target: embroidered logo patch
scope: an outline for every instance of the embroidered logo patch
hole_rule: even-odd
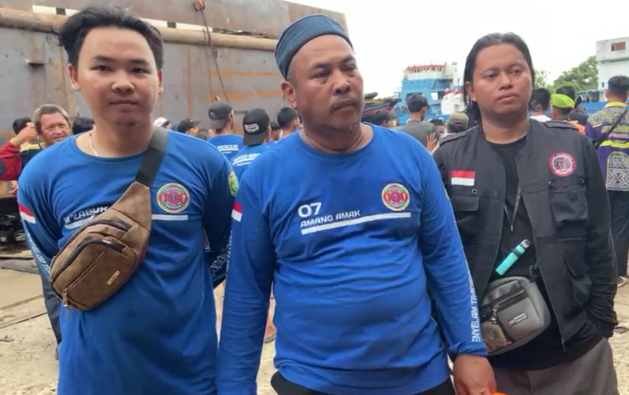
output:
[[[572,155],[565,152],[558,152],[551,154],[549,160],[549,166],[551,171],[557,176],[566,177],[572,174],[576,168],[576,164],[575,160]]]
[[[183,185],[176,183],[169,183],[164,185],[158,190],[156,198],[158,205],[165,211],[169,213],[179,213],[188,207],[190,196],[187,190]]]
[[[236,196],[238,190],[239,184],[237,177],[234,171],[231,171],[228,178],[229,189],[232,196]]]
[[[387,185],[383,188],[381,196],[383,202],[386,207],[393,211],[401,211],[407,208],[410,202],[410,196],[408,190],[403,185],[396,183],[392,183]]]

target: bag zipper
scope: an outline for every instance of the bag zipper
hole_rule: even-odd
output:
[[[86,227],[94,225],[103,224],[111,226],[115,228],[126,232],[130,230],[131,226],[121,221],[112,220],[104,219],[95,219],[89,221],[72,234],[69,239],[65,242],[59,250],[60,251],[64,250],[71,242],[75,240],[78,236]],[[62,270],[60,269],[54,276],[51,276],[50,281],[51,283],[56,280],[56,279]],[[62,269],[65,269],[66,264]]]
[[[101,244],[118,252],[122,252],[125,247],[124,245],[111,242],[110,240],[90,238],[86,238],[72,253],[64,263],[57,273],[58,273],[57,277],[69,266],[80,252],[89,244]],[[62,292],[62,303],[66,310],[67,317],[69,320],[71,315],[70,308],[68,301],[68,289],[83,277],[83,275],[93,267],[95,263],[93,263],[79,273],[78,278],[67,285]]]
[[[508,293],[497,299],[491,304],[486,305],[481,308],[481,310],[486,310],[486,307],[492,306],[489,317],[493,324],[497,319],[497,315],[498,311],[511,306],[527,298],[524,291],[525,290],[521,289],[516,292],[512,292]],[[486,318],[489,314],[485,313],[481,318]]]

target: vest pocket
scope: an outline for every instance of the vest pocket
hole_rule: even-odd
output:
[[[480,197],[476,195],[453,194],[450,198],[456,219],[458,228],[460,233],[463,238],[470,237],[475,238],[478,233],[478,222],[479,224],[478,214],[480,202]]]
[[[566,311],[569,312],[580,308],[586,304],[589,300],[592,281],[587,273],[588,269],[584,256],[585,252],[586,238],[571,238],[569,239],[562,239],[558,240],[558,244],[562,247],[566,271],[570,286],[570,293],[568,293],[567,307]]]
[[[575,227],[582,228],[585,233],[585,228],[588,218],[588,207],[586,195],[586,190],[585,186],[578,184],[551,187],[550,192],[550,198],[551,208],[556,229],[573,228]]]

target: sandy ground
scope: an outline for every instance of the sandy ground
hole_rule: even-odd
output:
[[[57,364],[54,358],[54,342],[48,319],[46,315],[2,328],[8,322],[24,316],[43,312],[43,302],[41,298],[7,309],[2,307],[30,298],[38,296],[41,289],[39,278],[35,275],[20,273],[8,270],[0,270],[0,395],[55,395]],[[629,395],[629,332],[616,334],[611,341],[614,350],[621,395]],[[275,395],[269,384],[270,377],[275,371],[273,366],[274,344],[268,344],[264,349],[258,380],[258,395]],[[620,290],[616,302],[620,325],[629,328],[629,286]],[[219,289],[216,300],[222,300]]]

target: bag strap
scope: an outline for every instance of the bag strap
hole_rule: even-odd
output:
[[[629,107],[627,107],[620,115],[615,121],[607,132],[604,133],[595,141],[594,146],[597,150],[600,146],[613,132],[619,125],[629,111]]]
[[[168,131],[160,127],[154,127],[153,133],[147,151],[143,157],[140,168],[135,178],[135,182],[142,184],[150,188],[153,183],[162,161],[167,147]]]

